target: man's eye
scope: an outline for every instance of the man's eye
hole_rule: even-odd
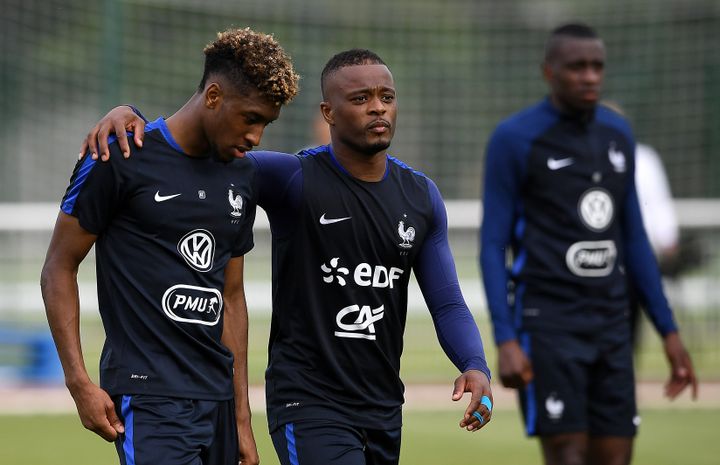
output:
[[[386,95],[382,97],[382,99],[384,102],[388,102],[388,103],[393,101],[395,97],[393,96],[395,95]]]
[[[356,102],[361,103],[366,101],[368,97],[364,96],[357,96],[350,99],[354,102]]]

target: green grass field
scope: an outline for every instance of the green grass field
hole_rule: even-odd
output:
[[[495,465],[527,465],[541,463],[536,441],[524,438],[517,414],[514,410],[498,410],[488,427],[477,433],[469,433],[457,428],[457,412],[406,412],[401,459],[402,464],[422,465],[427,464],[439,465],[469,463],[483,463]],[[88,431],[84,430],[74,415],[51,416],[0,416],[0,436],[2,443],[0,450],[0,463],[4,465],[106,465],[118,463],[114,447]],[[648,410],[643,413],[643,421],[636,445],[634,465],[715,465],[720,457],[720,443],[717,439],[717,424],[720,419],[720,410]],[[256,415],[254,419],[256,435],[263,465],[276,465],[277,461],[268,435],[264,416]]]
[[[402,357],[401,374],[405,383],[449,383],[457,377],[457,372],[440,348],[429,314],[411,314],[408,318],[406,327],[404,352]],[[264,384],[264,372],[267,361],[267,343],[269,335],[270,317],[266,314],[252,314],[250,318],[248,357],[250,384]],[[668,374],[667,363],[657,335],[646,325],[643,343],[637,359],[638,378],[648,380],[664,380]],[[720,380],[720,351],[715,349],[714,344],[697,346],[698,334],[693,338],[685,337],[697,371],[703,380]],[[82,343],[88,370],[93,378],[97,379],[99,357],[104,336],[99,318],[86,318],[81,322]],[[496,356],[489,322],[484,318],[476,318],[485,342],[486,357],[493,371],[496,367]],[[714,327],[704,331],[715,331]]]

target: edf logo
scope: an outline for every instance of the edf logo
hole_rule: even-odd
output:
[[[356,285],[363,287],[386,288],[388,287],[393,289],[395,283],[405,271],[401,268],[393,267],[388,268],[382,265],[371,266],[369,263],[361,263],[355,267],[352,273],[352,278]],[[350,275],[348,268],[339,266],[339,258],[335,257],[330,260],[330,267],[326,264],[322,264],[320,268],[325,275],[322,280],[327,283],[331,283],[336,280],[342,286],[346,286],[346,281],[345,277]]]

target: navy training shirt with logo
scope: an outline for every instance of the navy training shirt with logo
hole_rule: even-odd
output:
[[[438,189],[427,177],[388,155],[385,178],[378,182],[365,182],[352,177],[335,158],[329,146],[322,146],[294,156],[270,152],[256,152],[251,155],[258,164],[258,204],[267,211],[273,235],[273,308],[266,385],[269,430],[289,422],[313,419],[325,419],[368,428],[389,429],[400,428],[404,389],[399,374],[407,307],[408,280],[414,271],[434,321],[442,347],[459,370],[479,369],[489,376],[479,333],[461,293],[448,243],[446,213]]]
[[[517,337],[517,331],[535,328],[551,328],[576,331],[595,331],[626,320],[628,315],[628,278],[632,281],[660,333],[664,335],[676,329],[670,308],[662,290],[658,269],[644,230],[634,183],[634,140],[627,122],[614,112],[600,105],[586,121],[561,113],[546,99],[500,123],[488,143],[483,201],[484,219],[481,235],[481,266],[497,344]],[[513,264],[508,271],[505,266],[507,248],[512,248]],[[508,302],[508,282],[513,284],[512,292],[513,302]]]
[[[129,159],[123,158],[116,143],[110,145],[111,157],[108,163],[95,162],[89,156],[78,162],[61,205],[62,211],[78,218],[81,227],[98,236],[95,246],[99,308],[106,334],[100,365],[100,385],[112,395],[127,394],[148,394],[208,400],[225,400],[233,397],[232,372],[232,354],[222,343],[224,269],[231,257],[242,256],[253,247],[252,226],[255,214],[255,164],[248,159],[236,159],[226,164],[211,157],[191,157],[183,153],[161,118],[147,125],[143,149],[134,151]]]

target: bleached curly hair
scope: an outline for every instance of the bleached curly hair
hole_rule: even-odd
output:
[[[198,89],[203,90],[209,77],[214,74],[223,74],[242,92],[255,88],[266,98],[277,106],[289,103],[299,91],[299,76],[295,71],[289,56],[272,35],[254,31],[247,27],[242,29],[230,29],[217,33],[217,39],[204,48],[205,62],[203,76]]]

